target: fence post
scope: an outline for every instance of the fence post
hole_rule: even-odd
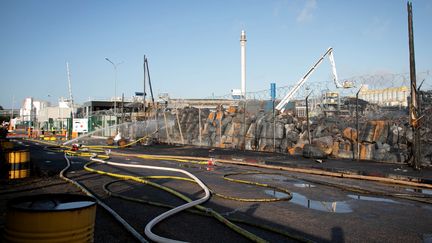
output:
[[[176,115],[177,121],[179,128],[179,130],[181,138],[182,144],[184,144],[184,140],[182,131],[181,126],[179,119],[178,112],[178,107],[176,110]]]
[[[222,148],[222,110],[220,107],[218,112],[217,115],[218,116],[219,114],[219,136],[220,140],[219,147]]]
[[[198,111],[199,115],[198,113],[199,130],[199,146],[202,146],[202,130],[201,125],[202,127],[201,122],[201,109],[202,108],[198,107]]]
[[[171,141],[170,136],[168,130],[168,126],[166,116],[165,110],[163,113],[164,118],[165,128],[167,138],[167,142],[170,143]]]
[[[246,148],[246,131],[247,133],[246,126],[246,104],[247,100],[245,99],[244,99],[243,116],[243,135],[244,133],[243,138],[243,149],[245,152]]]
[[[156,137],[159,142],[160,137],[159,134],[159,128],[158,113],[159,109],[158,108],[158,104],[156,103],[155,117],[156,123],[156,135],[157,133]]]

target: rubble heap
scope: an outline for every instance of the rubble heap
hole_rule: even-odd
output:
[[[175,120],[172,127],[167,129],[171,133],[169,142],[214,147],[286,153],[314,158],[333,158],[356,159],[359,150],[359,160],[371,160],[387,162],[407,162],[410,152],[409,150],[413,135],[407,121],[398,117],[400,119],[374,119],[373,115],[363,116],[359,123],[360,133],[355,128],[355,122],[353,117],[344,119],[330,118],[320,116],[312,118],[309,122],[311,138],[309,143],[306,120],[296,117],[291,114],[277,114],[261,111],[254,113],[244,112],[243,108],[231,107],[225,110],[222,106],[216,111],[188,107],[174,111],[178,113],[170,116]],[[424,147],[431,150],[426,144],[430,144],[432,140],[430,125],[422,127]],[[432,151],[425,151],[423,162],[430,165]],[[431,124],[432,117],[428,115],[424,120],[424,124]],[[432,102],[432,92],[427,96]],[[424,109],[432,109],[431,105]]]

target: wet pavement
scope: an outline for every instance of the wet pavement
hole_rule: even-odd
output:
[[[222,164],[212,165],[193,164],[159,160],[144,160],[133,157],[113,156],[112,161],[130,164],[141,164],[181,168],[193,173],[214,191],[226,195],[243,198],[288,198],[288,192],[276,189],[283,188],[290,192],[292,199],[273,202],[240,202],[213,196],[204,206],[210,208],[231,219],[237,219],[271,227],[311,241],[320,242],[368,241],[383,242],[421,242],[429,239],[432,234],[432,191],[428,189],[398,186],[365,181],[311,175],[254,167]],[[368,162],[325,160],[320,164],[312,160],[285,155],[247,151],[238,151],[161,145],[148,147],[140,146],[119,150],[117,152],[135,154],[168,154],[188,156],[210,157],[236,160],[241,162],[326,170],[345,171],[352,173],[368,173],[378,176],[385,176],[391,172],[395,175],[425,179],[432,178],[430,170],[413,171],[398,164],[384,164]],[[44,145],[19,140],[20,145],[32,150],[31,156],[35,166],[35,173],[33,177],[21,181],[3,183],[0,187],[0,227],[4,224],[5,202],[16,196],[52,192],[80,193],[77,188],[59,179],[57,175],[66,164],[62,154]],[[165,237],[192,242],[249,242],[244,238],[212,218],[185,212],[170,218],[156,226],[155,232]],[[103,185],[116,179],[83,171],[82,167],[89,160],[77,157],[71,157],[72,167],[67,176],[80,182],[120,214],[143,235],[146,223],[166,209],[146,204],[129,202],[106,194],[102,188]],[[183,201],[169,194],[139,183],[130,181],[119,181],[110,185],[110,190],[121,195],[173,205],[181,205]],[[102,209],[98,208],[96,221],[95,242],[134,242],[133,238]],[[192,198],[198,198],[203,194],[196,185],[185,181],[159,179],[155,181],[176,190]],[[176,175],[171,173],[155,173],[154,171],[120,168],[99,164],[92,167],[106,171],[138,176],[160,175]],[[298,241],[252,226],[240,223],[240,226],[271,242],[294,242]],[[273,188],[229,182],[223,176],[236,172],[230,178],[256,182],[273,186]],[[416,195],[428,203],[396,197],[398,195]],[[354,191],[361,187],[378,193],[359,193]]]
[[[187,156],[210,157],[237,161],[242,162],[280,166],[284,167],[299,168],[316,169],[326,171],[350,174],[384,177],[402,180],[418,182],[432,185],[432,167],[424,167],[420,170],[416,170],[406,164],[400,163],[391,163],[368,161],[361,160],[359,161],[355,160],[325,159],[320,162],[314,159],[309,159],[301,157],[274,153],[223,149],[186,146],[154,145],[143,148],[131,148],[132,151],[136,150],[150,154],[167,154]]]

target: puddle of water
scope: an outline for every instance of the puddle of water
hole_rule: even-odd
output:
[[[423,242],[426,243],[432,243],[432,233],[425,233],[427,234],[423,234]]]
[[[353,212],[350,206],[344,201],[333,201],[329,202],[323,201],[311,200],[301,194],[293,192],[293,198],[289,202],[311,209],[325,212],[338,213],[349,213]],[[272,190],[265,190],[265,194],[278,198],[283,198],[289,196],[289,195],[285,193]]]
[[[432,195],[432,190],[430,189],[421,189],[409,188],[404,189],[407,191],[420,193],[428,195]]]
[[[346,195],[349,197],[356,200],[370,201],[377,202],[381,202],[394,203],[398,204],[398,202],[391,199],[382,198],[376,197],[363,196],[357,195]]]
[[[293,197],[290,202],[301,206],[320,211],[334,213],[349,213],[353,212],[353,211],[349,205],[344,201],[332,201],[328,202],[324,201],[311,200],[304,196],[298,193],[293,193]]]
[[[269,195],[278,199],[286,198],[290,196],[286,193],[281,192],[274,190],[265,190],[265,194]]]
[[[426,205],[424,205],[420,208],[432,211],[432,206]]]
[[[312,188],[316,187],[315,185],[306,183],[295,183],[294,185],[295,187],[306,188]]]
[[[46,160],[45,163],[51,163],[53,161]]]

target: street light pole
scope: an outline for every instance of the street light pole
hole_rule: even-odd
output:
[[[117,66],[123,63],[123,62],[118,63],[116,64],[113,62],[107,57],[105,57],[105,61],[106,60],[112,64],[114,68],[114,75],[115,89],[114,106],[115,123],[116,126],[117,124],[117,107],[116,102],[117,96],[116,98],[117,84]]]

